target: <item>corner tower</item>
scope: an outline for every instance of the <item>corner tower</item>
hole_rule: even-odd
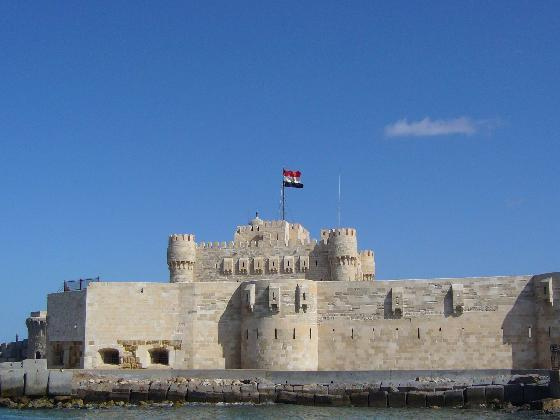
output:
[[[331,280],[336,281],[349,281],[362,280],[358,278],[358,269],[361,261],[357,249],[357,243],[356,230],[352,228],[338,228],[329,231],[327,243],[329,263],[331,272]]]
[[[47,315],[46,311],[39,311],[35,312],[31,312],[30,317],[26,319],[26,324],[28,331],[27,353],[26,358],[31,359],[42,359],[46,358],[46,337],[47,321],[46,319]]]
[[[167,252],[167,261],[170,273],[170,282],[174,283],[177,282],[194,282],[194,268],[196,261],[196,249],[195,236],[191,234],[174,234],[169,237]]]

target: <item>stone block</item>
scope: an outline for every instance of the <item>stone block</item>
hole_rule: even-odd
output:
[[[314,405],[314,399],[315,395],[313,393],[303,392],[297,392],[296,395],[296,404],[301,405]]]
[[[57,370],[49,370],[48,393],[49,396],[53,396],[72,395],[72,384],[73,374],[71,371]]]
[[[316,394],[327,394],[328,392],[328,386],[326,386],[318,384],[304,384],[302,387],[302,391],[311,393]]]
[[[346,385],[344,384],[329,384],[328,387],[328,394],[333,395],[346,395]]]
[[[258,389],[259,397],[259,403],[277,402],[276,401],[276,393],[275,386],[274,384],[266,383],[259,383],[257,389]]]
[[[550,391],[548,386],[542,385],[525,385],[523,388],[523,398],[525,403],[529,403],[538,400],[544,399],[550,397]]]
[[[170,401],[175,401],[177,402],[186,401],[188,392],[188,386],[184,383],[172,383],[169,388],[167,395],[167,399]]]
[[[77,397],[87,403],[94,402],[100,402],[109,401],[112,387],[109,383],[85,383],[80,386],[77,390]]]
[[[388,406],[394,408],[402,408],[406,407],[406,399],[407,393],[398,391],[399,392],[392,392],[388,393]]]
[[[251,383],[249,384],[241,384],[240,387],[240,392],[243,393],[255,393],[258,391],[258,387],[256,383]]]
[[[345,392],[347,395],[351,395],[355,393],[369,392],[365,388],[363,384],[347,384],[345,387]]]
[[[315,395],[315,405],[322,406],[345,406],[350,405],[350,401],[347,395],[323,394]]]
[[[446,390],[448,391],[444,391],[444,406],[446,407],[450,407],[454,408],[463,407],[464,403],[464,401],[463,390]]]
[[[350,400],[352,405],[355,406],[363,406],[367,407],[369,404],[369,392],[365,391],[361,391],[363,392],[353,392],[350,396]]]
[[[189,391],[187,397],[187,401],[192,402],[213,403],[224,402],[224,393],[218,393],[213,391],[208,391],[196,389],[197,390]]]
[[[289,404],[297,404],[297,393],[288,391],[284,391],[282,390],[278,392],[277,397],[277,401],[278,403]]]
[[[25,373],[25,387],[24,394],[27,396],[46,396],[48,387],[49,374],[48,370],[44,369],[34,369],[28,368],[24,369]]]
[[[241,392],[238,394],[240,403],[241,402],[258,404],[260,401],[260,397],[259,393],[255,391],[256,392]]]
[[[148,395],[148,399],[152,401],[163,401],[167,400],[167,396],[170,385],[166,382],[155,381],[150,384]]]
[[[370,391],[369,396],[369,406],[371,407],[382,408],[386,408],[387,406],[387,397],[388,393],[385,391],[377,390],[379,391]]]
[[[149,383],[131,383],[130,386],[130,401],[133,402],[147,401],[149,394]]]
[[[407,407],[412,408],[425,408],[426,406],[426,393],[421,391],[411,391],[407,393],[407,399],[406,403]]]
[[[0,370],[7,369],[17,369],[22,368],[22,363],[20,362],[4,362],[0,363]]]
[[[426,397],[426,406],[429,407],[444,407],[445,400],[444,397],[444,391],[435,391],[437,392],[427,394]]]
[[[130,400],[131,387],[130,384],[117,384],[119,385],[113,387],[109,395],[109,399],[113,401],[129,402]]]
[[[524,400],[523,397],[523,385],[519,384],[505,384],[504,387],[504,401],[512,404],[517,406],[522,405]]]
[[[489,385],[485,387],[486,403],[489,404],[493,403],[494,404],[500,404],[504,402],[504,385]]]
[[[21,362],[21,366],[25,371],[30,370],[47,370],[47,360],[45,359],[26,359]]]
[[[4,369],[0,370],[0,397],[20,397],[24,395],[24,370],[20,368],[16,369]]]
[[[466,388],[464,393],[465,401],[465,406],[469,408],[474,408],[482,406],[486,404],[486,400],[485,387],[481,386],[472,386]]]

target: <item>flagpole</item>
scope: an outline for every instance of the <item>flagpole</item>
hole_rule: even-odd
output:
[[[284,175],[284,167],[282,170],[282,219],[284,222],[285,218],[285,194]]]

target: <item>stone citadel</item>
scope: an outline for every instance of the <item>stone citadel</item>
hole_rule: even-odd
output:
[[[312,240],[309,233],[302,225],[285,221],[264,221],[257,216],[247,225],[237,227],[232,242],[196,243],[194,234],[174,234],[169,237],[167,256],[171,282],[92,282],[82,289],[49,294],[45,336],[44,313],[37,313],[28,340],[32,345],[28,352],[34,358],[46,356],[49,368],[116,368],[323,370],[466,369],[518,369],[551,368],[550,346],[560,342],[560,328],[555,297],[559,296],[559,273],[518,276],[385,281],[375,280],[374,251],[359,251],[356,229],[340,228],[321,231],[319,240]]]

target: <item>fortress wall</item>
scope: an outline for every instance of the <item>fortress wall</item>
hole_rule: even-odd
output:
[[[56,367],[80,367],[80,359],[82,355],[85,332],[86,306],[86,291],[72,291],[68,292],[49,294],[47,300],[47,361],[49,368]]]
[[[240,299],[238,295],[239,283],[227,282],[215,282],[211,283],[194,283],[190,285],[185,285],[183,294],[191,294],[194,306],[183,305],[185,314],[192,322],[193,327],[190,341],[184,340],[192,354],[191,365],[193,369],[211,369],[240,368]]]
[[[68,292],[49,294],[47,300],[47,308],[48,318],[47,335],[49,341],[83,341],[85,332],[84,328],[85,324],[86,310],[86,291],[73,291]]]
[[[539,368],[548,369],[552,368],[551,357],[551,345],[560,345],[560,273],[549,273],[544,275],[535,276],[535,296],[537,304],[537,321],[534,332],[537,343],[537,356]],[[560,364],[560,357],[558,361]]]
[[[528,329],[536,323],[534,293],[531,276],[482,278],[362,282],[358,283],[334,282],[318,282],[319,370],[411,369],[472,369],[495,368],[537,368],[536,336],[529,337]],[[463,286],[464,310],[462,314],[454,313],[453,295],[450,290],[452,284]],[[391,290],[402,288],[402,317],[396,317],[391,311]]]
[[[162,347],[169,350],[169,365],[174,366],[184,359],[181,338],[181,331],[177,330],[182,309],[179,300],[179,284],[151,283],[113,283],[102,282],[90,284],[87,291],[86,349],[84,353],[84,368],[104,367],[99,350],[107,348],[117,349],[125,365],[129,367],[146,367],[151,365],[149,350]]]
[[[318,362],[318,337],[316,320],[317,314],[317,282],[300,279],[277,282],[272,280],[251,283],[255,289],[254,304],[252,309],[246,299],[242,299],[241,354],[241,368],[246,369],[299,370],[317,370]],[[271,308],[270,287],[279,291],[278,308]],[[242,287],[245,292],[250,283],[244,283]],[[303,298],[305,292],[305,304]]]

